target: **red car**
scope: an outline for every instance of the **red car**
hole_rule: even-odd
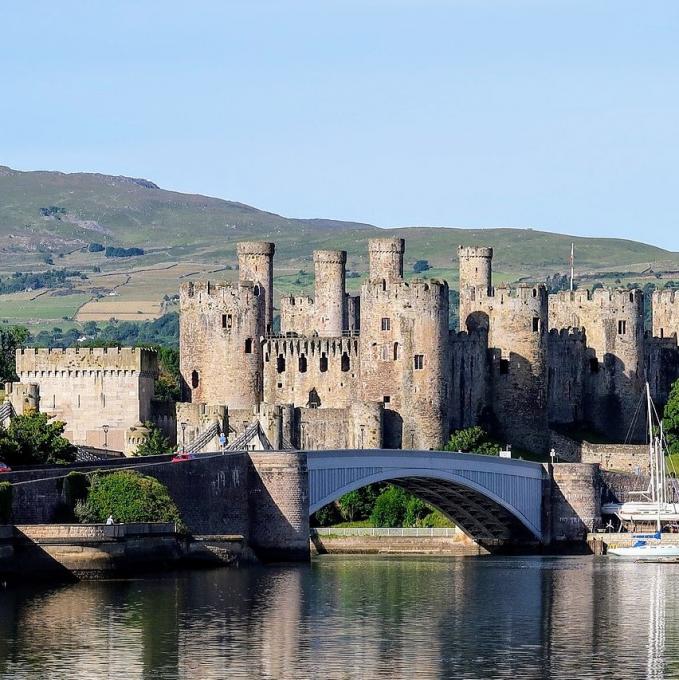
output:
[[[12,471],[10,467],[1,461],[0,462],[0,473],[8,473]]]
[[[195,454],[186,452],[184,451],[180,451],[175,454],[171,460],[172,463],[178,463],[186,461],[195,459],[196,458]]]

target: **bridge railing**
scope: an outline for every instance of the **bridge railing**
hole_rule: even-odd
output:
[[[455,537],[459,536],[463,533],[458,527],[444,528],[388,528],[366,527],[354,527],[350,528],[344,527],[311,528],[311,533],[320,536],[364,536],[387,537]]]

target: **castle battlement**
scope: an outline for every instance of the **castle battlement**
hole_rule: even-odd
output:
[[[643,292],[639,289],[625,289],[601,288],[593,291],[586,289],[571,291],[560,291],[550,295],[550,300],[556,303],[566,305],[570,303],[581,304],[595,303],[601,305],[608,303],[620,304],[624,305],[628,303],[638,304],[643,298]]]
[[[388,286],[384,286],[381,281],[368,281],[363,284],[362,297],[370,296],[373,300],[384,302],[395,302],[399,301],[412,302],[417,301],[435,305],[447,304],[448,298],[448,282],[431,279],[416,279],[392,281]]]
[[[653,291],[652,296],[653,302],[656,303],[656,302],[668,304],[675,304],[679,305],[679,292],[675,289],[665,289],[661,290],[657,290]]]
[[[314,356],[314,355],[339,356],[345,354],[358,356],[359,350],[359,343],[358,338],[332,337],[299,337],[295,338],[270,338],[264,344],[264,354],[277,355],[284,354]]]
[[[81,372],[92,371],[96,372],[107,371],[129,371],[158,373],[158,359],[156,350],[147,348],[116,347],[112,348],[77,348],[35,348],[17,349],[16,354],[16,370],[19,375],[41,373],[50,374],[57,372],[75,370]]]

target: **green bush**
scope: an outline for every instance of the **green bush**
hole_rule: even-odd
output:
[[[12,494],[13,490],[11,482],[2,481],[4,482],[0,482],[0,524],[8,524],[11,518],[12,502]]]
[[[166,487],[156,479],[130,470],[122,470],[107,474],[97,473],[92,476],[89,492],[85,501],[76,504],[75,514],[82,523],[103,523],[111,514],[115,522],[175,522],[180,528],[184,527],[178,508],[170,496]]]
[[[449,440],[444,447],[445,451],[466,452],[489,455],[498,455],[501,448],[499,444],[491,439],[487,432],[480,427],[476,426],[452,432]]]
[[[370,518],[372,525],[376,527],[404,527],[417,526],[422,518],[431,511],[421,500],[409,494],[400,487],[388,486],[379,496],[376,500]]]
[[[663,416],[663,428],[668,447],[669,454],[675,454],[679,453],[679,379],[673,385],[669,395],[667,403],[665,406]]]
[[[147,429],[148,433],[142,442],[137,448],[134,454],[136,456],[151,456],[168,454],[172,452],[172,446],[169,440],[165,437],[160,429],[154,424],[149,421],[144,424]]]

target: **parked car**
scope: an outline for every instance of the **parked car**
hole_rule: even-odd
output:
[[[178,463],[186,461],[195,459],[196,455],[195,454],[183,451],[180,451],[175,454],[171,460],[172,463]]]
[[[0,461],[0,473],[8,473],[12,471],[10,467],[4,463],[5,462]]]

